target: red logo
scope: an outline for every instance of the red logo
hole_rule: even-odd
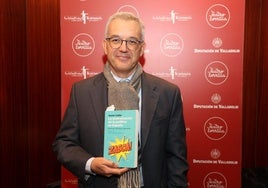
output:
[[[210,153],[210,154],[213,159],[218,159],[221,155],[221,153],[218,149],[214,148],[216,149],[212,149]]]
[[[223,174],[222,174],[218,172],[212,172],[208,174],[207,175],[204,179],[203,182],[203,187],[206,188],[227,188],[227,181]]]
[[[215,104],[219,104],[221,101],[221,97],[218,93],[214,93],[211,97],[211,101]]]
[[[134,6],[130,5],[125,5],[121,6],[118,10],[118,12],[130,12],[134,14],[135,16],[139,17],[139,12],[138,11]]]
[[[226,122],[221,118],[219,117],[212,117],[207,120],[204,125],[204,132],[207,137],[212,140],[219,140],[223,138],[227,133],[228,129]]]
[[[212,6],[207,10],[206,16],[206,20],[209,26],[213,27],[211,28],[219,29],[225,27],[228,23],[230,19],[230,13],[227,7],[221,4],[216,4]]]
[[[88,34],[84,33],[79,33],[81,34],[76,35],[73,40],[72,43],[72,48],[75,54],[81,57],[85,57],[91,55],[93,52],[95,48],[95,43],[93,38]]]
[[[184,45],[183,39],[177,34],[173,33],[168,33],[161,39],[160,46],[161,50],[163,54],[169,57],[173,57],[178,56],[182,52]]]
[[[229,71],[226,65],[222,62],[218,61],[215,61],[208,64],[205,70],[205,74],[206,80],[210,83],[214,85],[219,85],[225,82],[227,79],[229,75]]]

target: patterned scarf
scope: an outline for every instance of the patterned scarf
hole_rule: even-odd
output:
[[[132,78],[129,82],[123,81],[125,82],[117,82],[113,77],[111,73],[111,70],[108,62],[104,67],[104,75],[107,81],[108,87],[108,106],[114,105],[116,110],[134,110],[139,109],[139,98],[138,94],[141,87],[141,81],[142,67],[138,62],[136,70]],[[118,188],[140,188],[140,173],[139,166],[138,168],[132,169],[131,169],[119,177],[118,182]]]

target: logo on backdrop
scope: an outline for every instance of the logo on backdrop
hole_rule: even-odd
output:
[[[210,153],[210,154],[213,159],[218,159],[221,155],[221,153],[218,149],[214,148],[216,149],[212,149]]]
[[[217,37],[212,40],[212,45],[216,48],[220,48],[222,46],[222,42],[223,43],[221,38]]]
[[[95,42],[92,36],[86,33],[81,33],[77,35],[76,35],[73,40],[72,43],[72,48],[75,54],[81,57],[85,57],[91,55],[93,52],[95,48]]]
[[[172,22],[170,23],[174,24],[179,21],[188,21],[192,20],[192,17],[188,15],[181,15],[177,12],[175,10],[171,10],[168,15],[153,16],[153,20],[159,21],[162,22]]]
[[[240,163],[236,160],[224,160],[220,159],[221,155],[221,153],[219,149],[215,148],[210,151],[210,157],[213,159],[198,159],[194,158],[192,162],[194,163],[192,164],[203,164],[220,165],[237,165]]]
[[[220,103],[222,99],[221,95],[217,93],[215,93],[211,95],[210,99],[213,104],[193,104],[193,108],[196,109],[218,109],[233,110],[237,110],[239,109],[239,105],[235,104],[220,104]]]
[[[229,23],[230,19],[230,14],[229,9],[225,6],[221,4],[216,4],[214,5],[213,5],[207,10],[206,15],[206,20],[209,26],[216,29],[220,29],[223,28]]]
[[[87,66],[82,66],[81,70],[79,71],[66,71],[63,73],[67,76],[74,77],[82,78],[85,79],[93,76],[99,73],[95,72],[93,72],[89,71],[89,69],[85,67]]]
[[[138,10],[133,6],[131,5],[123,5],[125,6],[121,6],[118,10],[118,12],[130,12],[134,14],[135,16],[140,17]]]
[[[213,38],[211,43],[214,48],[196,48],[194,49],[194,53],[199,54],[220,54],[218,53],[223,54],[236,54],[240,53],[241,50],[240,49],[230,48],[227,49],[221,48],[223,44],[223,40],[219,37],[214,37],[216,38]]]
[[[209,172],[211,173],[207,174],[203,180],[203,187],[206,188],[227,188],[227,181],[224,175],[218,172]]]
[[[183,50],[184,46],[184,42],[180,35],[179,35],[175,33],[169,33],[162,37],[160,44],[160,47],[161,51],[165,56],[170,57],[175,57],[179,55],[180,55]]]
[[[86,10],[81,10],[83,11],[79,14],[81,15],[72,15],[64,16],[64,20],[72,22],[87,24],[85,23],[89,22],[97,22],[102,20],[102,17],[98,16],[88,16],[90,15],[86,12],[84,11]]]
[[[165,78],[171,78],[173,80],[178,77],[183,78],[190,77],[191,75],[191,73],[189,72],[181,72],[177,71],[177,69],[172,66],[171,66],[167,72],[153,72],[152,74],[158,77]]]
[[[215,104],[219,104],[221,101],[221,95],[217,93],[213,93],[215,94],[212,94],[211,99],[211,101]]]
[[[205,77],[208,82],[214,85],[220,85],[224,83],[227,79],[229,75],[229,71],[227,67],[223,62],[219,61],[216,61],[209,63],[205,69]]]
[[[207,137],[212,140],[218,140],[222,139],[226,135],[228,131],[228,127],[226,121],[219,117],[211,117],[205,122],[204,127],[204,132]]]

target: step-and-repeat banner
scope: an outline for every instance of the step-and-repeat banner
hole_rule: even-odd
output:
[[[61,31],[62,67],[61,71],[62,83],[62,115],[67,105],[71,86],[74,82],[94,76],[103,70],[104,53],[102,47],[105,25],[109,16],[117,11],[129,11],[140,17],[145,22],[145,30],[146,46],[144,58],[144,70],[152,74],[176,84],[181,88],[184,105],[184,111],[187,133],[188,155],[190,170],[188,175],[189,187],[198,188],[202,187],[207,188],[236,188],[241,187],[241,176],[242,90],[244,19],[245,4],[244,0],[229,1],[225,0],[159,0],[130,1],[116,0],[111,1],[103,0],[94,1],[86,0],[61,0]],[[62,188],[77,188],[77,179],[69,172],[62,167]]]

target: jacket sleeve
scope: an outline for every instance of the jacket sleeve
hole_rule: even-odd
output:
[[[67,107],[62,121],[61,126],[56,136],[52,146],[55,153],[56,153],[58,161],[67,169],[75,175],[81,179],[85,177],[85,166],[88,159],[92,156],[85,151],[81,146],[79,139],[79,129],[78,120],[77,93],[77,85],[73,85],[71,91],[69,103]]]
[[[188,166],[187,157],[186,136],[186,132],[184,119],[183,112],[183,106],[180,91],[178,87],[174,93],[173,100],[172,104],[173,104],[170,116],[169,127],[168,131],[166,147],[167,157],[167,173],[168,171],[167,179],[168,177],[167,183],[168,187],[184,187],[182,188],[188,187],[187,182],[187,178]]]

